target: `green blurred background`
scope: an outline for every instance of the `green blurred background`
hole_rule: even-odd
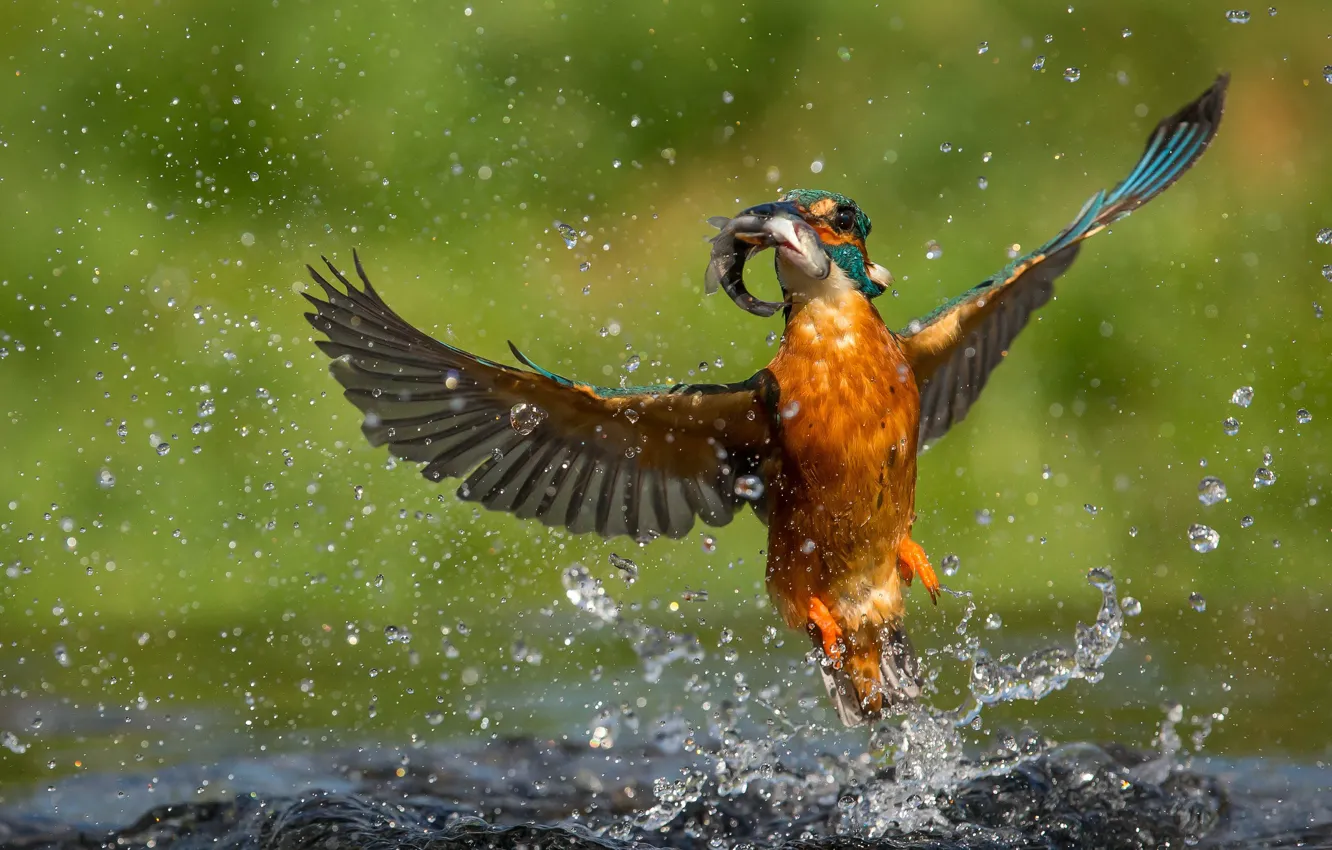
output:
[[[478,511],[364,444],[303,319],[304,263],[360,255],[389,303],[440,337],[503,360],[509,338],[542,365],[588,380],[615,384],[634,355],[640,379],[744,378],[766,363],[778,327],[702,294],[708,216],[730,213],[798,185],[851,194],[875,219],[870,253],[897,275],[897,292],[877,302],[892,324],[903,325],[1062,228],[1090,194],[1127,174],[1154,122],[1200,93],[1222,69],[1234,74],[1223,132],[1201,163],[1161,199],[1089,245],[965,422],[921,459],[917,536],[936,560],[955,552],[962,567],[946,584],[975,593],[984,644],[997,652],[1068,641],[1074,621],[1095,615],[1085,570],[1109,565],[1143,609],[1103,683],[986,713],[985,725],[1149,745],[1168,701],[1184,703],[1186,730],[1214,724],[1210,753],[1327,755],[1329,498],[1330,333],[1317,302],[1332,304],[1331,249],[1314,236],[1332,223],[1332,93],[1327,11],[1312,3],[1257,7],[1239,24],[1216,2],[846,4],[689,2],[205,2],[7,3],[0,29],[0,392],[0,734],[0,800],[35,779],[359,743],[401,744],[528,733],[584,739],[598,707],[628,703],[650,719],[744,670],[753,688],[788,681],[807,647],[801,634],[766,640],[760,525],[752,517],[645,548],[569,536]],[[710,657],[649,686],[626,640],[582,616],[563,598],[560,571],[581,560],[646,621],[699,635]],[[952,640],[964,604],[950,597],[932,611],[920,592],[911,617],[923,648]],[[938,660],[941,706],[957,704],[962,665]],[[1216,552],[1192,552],[1185,531],[1199,521],[1221,533]],[[1230,499],[1205,508],[1196,493],[1204,474],[1223,479]],[[635,558],[642,575],[627,588],[606,560],[611,551]],[[1278,478],[1268,489],[1251,486],[1265,451]],[[586,233],[568,250],[552,224],[558,219]],[[765,261],[751,271],[758,292],[775,292]],[[818,682],[797,674],[792,695],[821,693]],[[735,630],[733,661],[717,645],[723,625]],[[1255,388],[1249,409],[1229,402],[1242,385]]]

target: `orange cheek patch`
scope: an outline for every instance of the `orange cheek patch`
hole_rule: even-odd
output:
[[[831,215],[834,211],[836,207],[836,202],[830,198],[822,198],[809,208],[809,212],[818,217],[826,217]]]
[[[864,245],[854,233],[838,233],[822,221],[809,222],[819,235],[822,242],[826,245],[835,245],[852,244],[859,248],[864,255],[865,251]]]

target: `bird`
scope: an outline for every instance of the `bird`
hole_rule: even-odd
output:
[[[1201,96],[1157,124],[1128,177],[1091,197],[1070,224],[1050,240],[932,312],[894,332],[873,303],[893,283],[889,272],[869,258],[870,217],[849,197],[830,191],[797,189],[743,212],[719,246],[751,253],[772,246],[782,302],[761,302],[743,292],[737,262],[725,284],[738,305],[764,316],[782,311],[785,329],[773,361],[745,381],[606,388],[564,377],[537,365],[510,343],[516,366],[485,359],[431,337],[390,309],[354,254],[356,284],[324,258],[336,286],[313,267],[306,267],[324,297],[303,293],[314,309],[306,315],[347,399],[362,412],[364,437],[401,459],[417,462],[430,482],[461,477],[457,498],[572,532],[646,540],[686,536],[697,521],[721,527],[748,506],[768,528],[766,583],[776,611],[789,628],[807,631],[837,717],[850,727],[908,709],[923,693],[919,667],[904,625],[906,590],[917,578],[936,604],[941,587],[926,552],[913,536],[918,450],[963,420],[1033,313],[1052,298],[1054,281],[1071,266],[1084,242],[1165,190],[1199,159],[1219,128],[1229,76],[1221,75]]]

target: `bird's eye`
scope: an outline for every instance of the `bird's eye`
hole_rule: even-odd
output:
[[[855,221],[855,211],[851,207],[845,206],[841,206],[835,211],[834,222],[835,226],[838,230],[845,231],[849,231],[853,228]]]

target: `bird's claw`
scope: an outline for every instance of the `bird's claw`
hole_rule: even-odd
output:
[[[898,572],[906,584],[910,585],[914,576],[919,576],[933,603],[937,604],[940,588],[936,574],[923,548],[908,536],[898,547]]]
[[[825,656],[830,660],[834,669],[841,669],[845,649],[841,630],[825,603],[817,597],[811,597],[808,611],[809,625],[818,631],[817,637],[821,642]]]

